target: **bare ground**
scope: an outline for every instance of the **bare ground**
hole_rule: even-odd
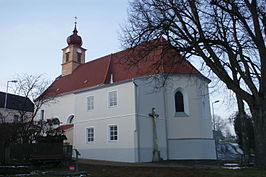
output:
[[[197,162],[193,161],[191,162],[185,161],[187,162],[174,162],[152,163],[137,164],[117,163],[111,164],[113,163],[105,162],[101,163],[97,162],[83,162],[79,165],[79,169],[87,172],[93,177],[266,177],[266,170],[260,170],[252,168],[237,170],[232,170],[224,169],[216,163],[212,162],[208,163],[204,162]]]

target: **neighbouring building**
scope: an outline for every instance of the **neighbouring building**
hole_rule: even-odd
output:
[[[55,97],[55,102],[43,105],[39,115],[44,115],[45,119],[58,118],[66,127],[72,128],[68,133],[71,139],[70,143],[82,154],[79,158],[129,162],[148,162],[152,161],[154,145],[153,119],[149,116],[153,107],[158,115],[156,126],[160,154],[162,159],[216,159],[215,144],[212,133],[208,86],[210,80],[205,77],[187,61],[182,59],[174,50],[169,50],[165,53],[163,47],[154,49],[147,55],[143,57],[141,62],[136,65],[129,64],[128,60],[134,58],[129,49],[108,55],[85,63],[85,55],[86,49],[82,48],[82,41],[75,26],[73,34],[67,38],[68,47],[63,48],[62,67],[62,73],[39,98]],[[160,62],[160,67],[154,67]],[[164,42],[163,38],[158,42]]]
[[[30,99],[25,97],[8,93],[2,92],[0,92],[0,123],[7,122],[5,123],[9,123],[18,122],[22,114],[25,117],[29,116],[33,113],[34,109],[34,105]],[[5,104],[6,101],[6,106]]]

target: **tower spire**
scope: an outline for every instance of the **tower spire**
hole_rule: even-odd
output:
[[[75,25],[73,32],[74,33],[78,33],[77,28],[76,30],[77,21],[77,17],[76,16],[74,17],[75,21],[74,23]]]
[[[73,34],[68,37],[67,38],[67,42],[68,46],[63,49],[62,71],[62,76],[64,76],[70,74],[80,65],[85,63],[85,53],[86,49],[82,48],[82,38],[76,33],[78,33],[77,28],[77,18],[75,15],[74,20],[74,27]]]

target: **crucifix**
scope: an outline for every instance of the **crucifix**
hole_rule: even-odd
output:
[[[157,124],[156,124],[157,122],[156,121],[159,116],[160,115],[156,114],[155,109],[153,106],[152,111],[149,115],[152,119],[153,121],[153,159],[152,161],[154,162],[159,161],[161,160],[159,148],[158,150],[158,144],[157,129]]]

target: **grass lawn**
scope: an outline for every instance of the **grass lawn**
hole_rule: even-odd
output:
[[[244,169],[238,170],[232,170],[220,168],[207,168],[173,167],[155,167],[133,166],[116,166],[97,164],[79,164],[79,171],[86,171],[92,177],[266,177],[266,170],[261,170],[253,168]],[[39,172],[48,172],[46,171],[54,172],[58,172],[67,171],[67,167],[62,167],[58,168],[43,169]],[[47,174],[37,175],[29,175],[36,177],[54,177],[57,175],[52,175],[48,173]],[[1,177],[6,175],[0,175]]]
[[[94,177],[127,177],[125,176],[132,177],[266,177],[266,170],[249,169],[237,170],[233,170],[213,168],[208,169],[206,168],[191,168],[169,167],[157,167],[159,168],[153,167],[116,167],[112,166],[92,165],[81,165],[79,169],[86,171]]]
[[[99,165],[80,164],[79,170],[86,171],[92,177],[266,177],[266,170],[260,170],[252,168],[239,170],[233,170],[218,168],[192,168],[182,167],[184,168],[178,167],[143,167],[125,166],[121,167],[117,166]],[[33,175],[39,177],[52,177],[56,175],[44,174],[46,175]],[[57,170],[55,171],[60,171],[67,170],[67,168],[63,168],[59,169],[52,169],[52,171]]]

